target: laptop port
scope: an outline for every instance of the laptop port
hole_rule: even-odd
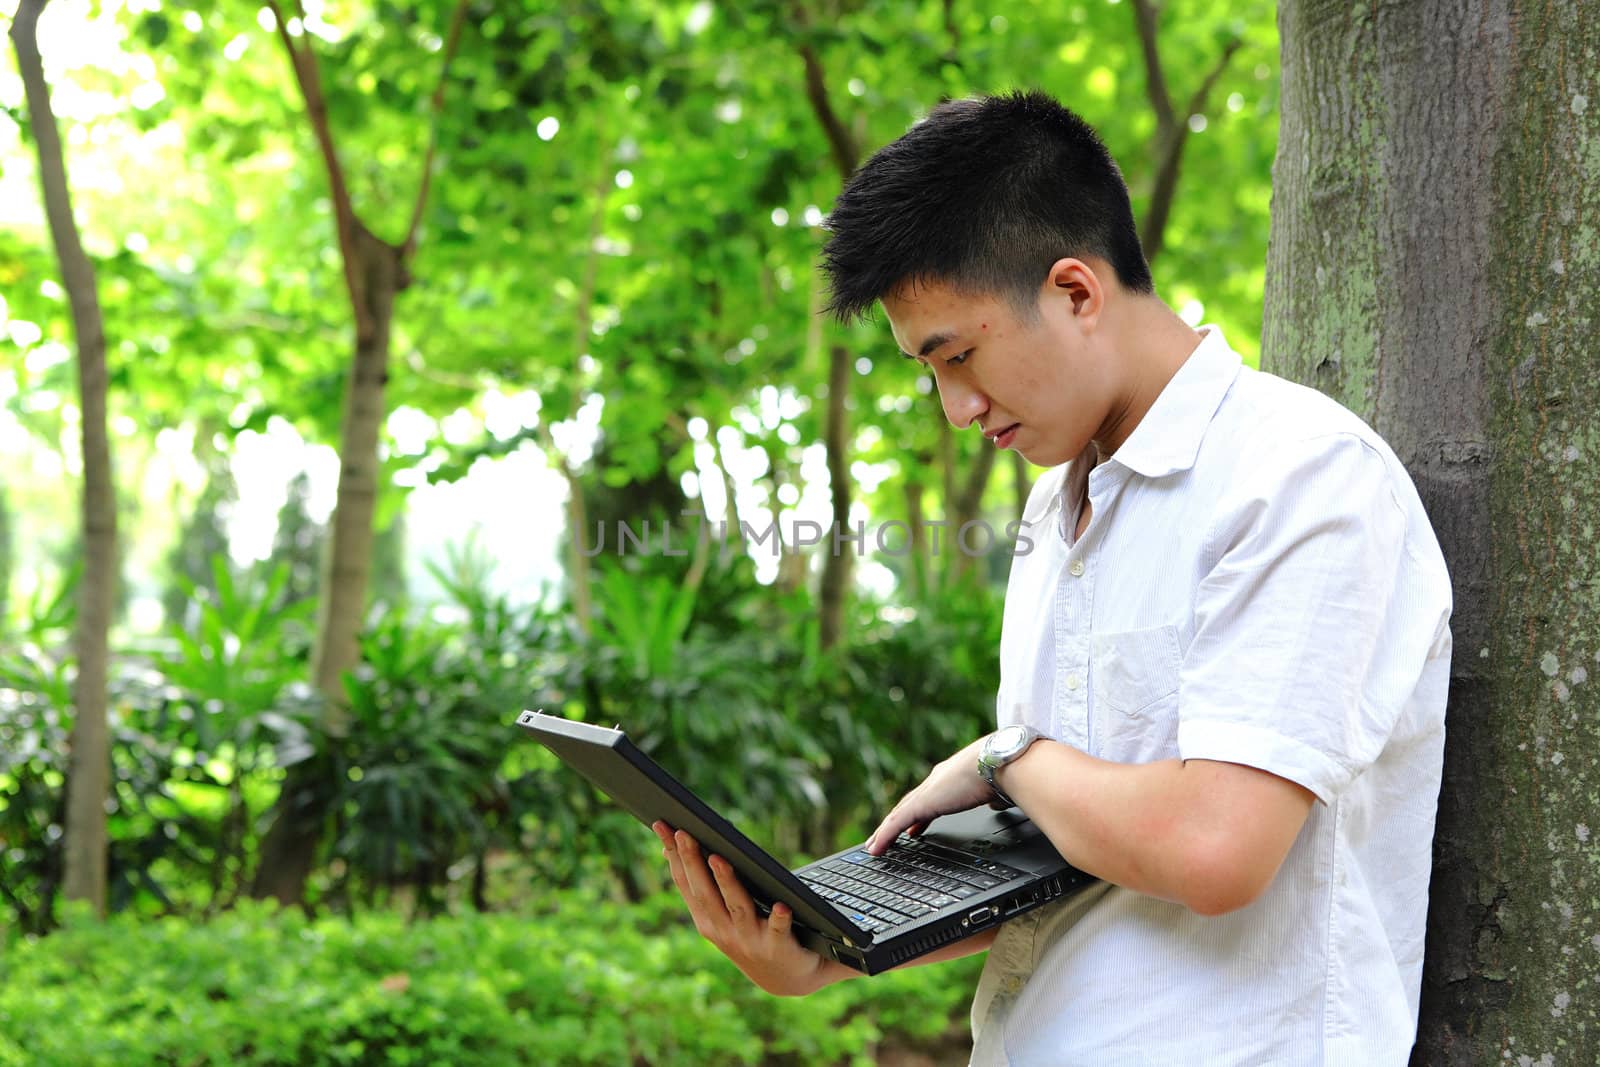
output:
[[[1020,894],[1012,899],[1005,910],[1005,916],[1009,917],[1023,912],[1040,903],[1044,899],[1040,889],[1035,889],[1025,895]]]
[[[968,916],[968,923],[977,924],[985,921],[998,913],[998,908],[993,906],[982,906],[971,911]]]

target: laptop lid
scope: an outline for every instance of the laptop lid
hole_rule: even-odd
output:
[[[791,906],[798,920],[812,929],[855,946],[869,945],[874,935],[860,928],[680,783],[634,745],[621,729],[601,727],[534,711],[523,711],[516,721],[565,762],[648,826],[660,819],[694,837],[706,853],[715,853],[731,863],[756,901],[767,906],[780,899]]]

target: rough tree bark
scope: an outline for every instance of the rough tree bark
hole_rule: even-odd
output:
[[[432,121],[418,191],[407,232],[398,244],[376,236],[356,214],[329,123],[316,57],[305,34],[296,35],[277,0],[268,0],[278,33],[289,58],[328,177],[341,258],[355,325],[355,343],[341,428],[339,481],[319,593],[317,636],[312,656],[313,683],[329,702],[325,726],[332,734],[344,729],[343,675],[357,664],[374,534],[373,517],[378,489],[378,440],[383,426],[392,319],[396,298],[410,283],[410,268],[430,187],[444,89],[463,25],[468,4],[458,2],[447,37],[439,80],[432,99]],[[289,903],[299,903],[313,862],[329,790],[312,763],[290,767],[264,837],[252,894]],[[305,19],[296,0],[295,22]]]
[[[80,580],[74,642],[77,674],[74,682],[63,862],[63,891],[65,899],[87,901],[102,915],[105,908],[107,872],[106,804],[110,775],[107,715],[108,636],[117,581],[116,506],[106,420],[108,385],[105,336],[93,267],[84,252],[72,209],[62,149],[37,42],[37,22],[48,0],[22,0],[10,31],[23,83],[31,130],[37,147],[40,181],[48,224],[70,305],[77,352],[83,480],[81,509],[84,567]]]
[[[1444,0],[1384,5],[1288,0],[1282,5],[1283,112],[1274,188],[1263,365],[1330,393],[1374,422],[1412,472],[1453,572],[1455,644],[1418,1039],[1414,1064],[1591,1065],[1600,1061],[1600,657],[1600,575],[1592,547],[1599,519],[1600,369],[1600,1]]]

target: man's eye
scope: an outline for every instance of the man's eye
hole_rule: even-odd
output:
[[[968,350],[956,356],[950,358],[945,361],[947,366],[958,366],[965,362],[971,354],[972,350]]]

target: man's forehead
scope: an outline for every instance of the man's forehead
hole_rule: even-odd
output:
[[[881,301],[895,338],[904,351],[915,353],[911,345],[919,345],[923,336],[933,332],[948,332],[956,327],[963,303],[947,292],[930,291],[926,285],[914,287],[907,286],[884,296]]]
[[[991,298],[959,292],[951,287],[937,283],[921,283],[914,288],[906,287],[884,296],[881,300],[895,340],[901,351],[912,358],[924,357],[973,328],[979,319],[991,319],[1001,313]]]

